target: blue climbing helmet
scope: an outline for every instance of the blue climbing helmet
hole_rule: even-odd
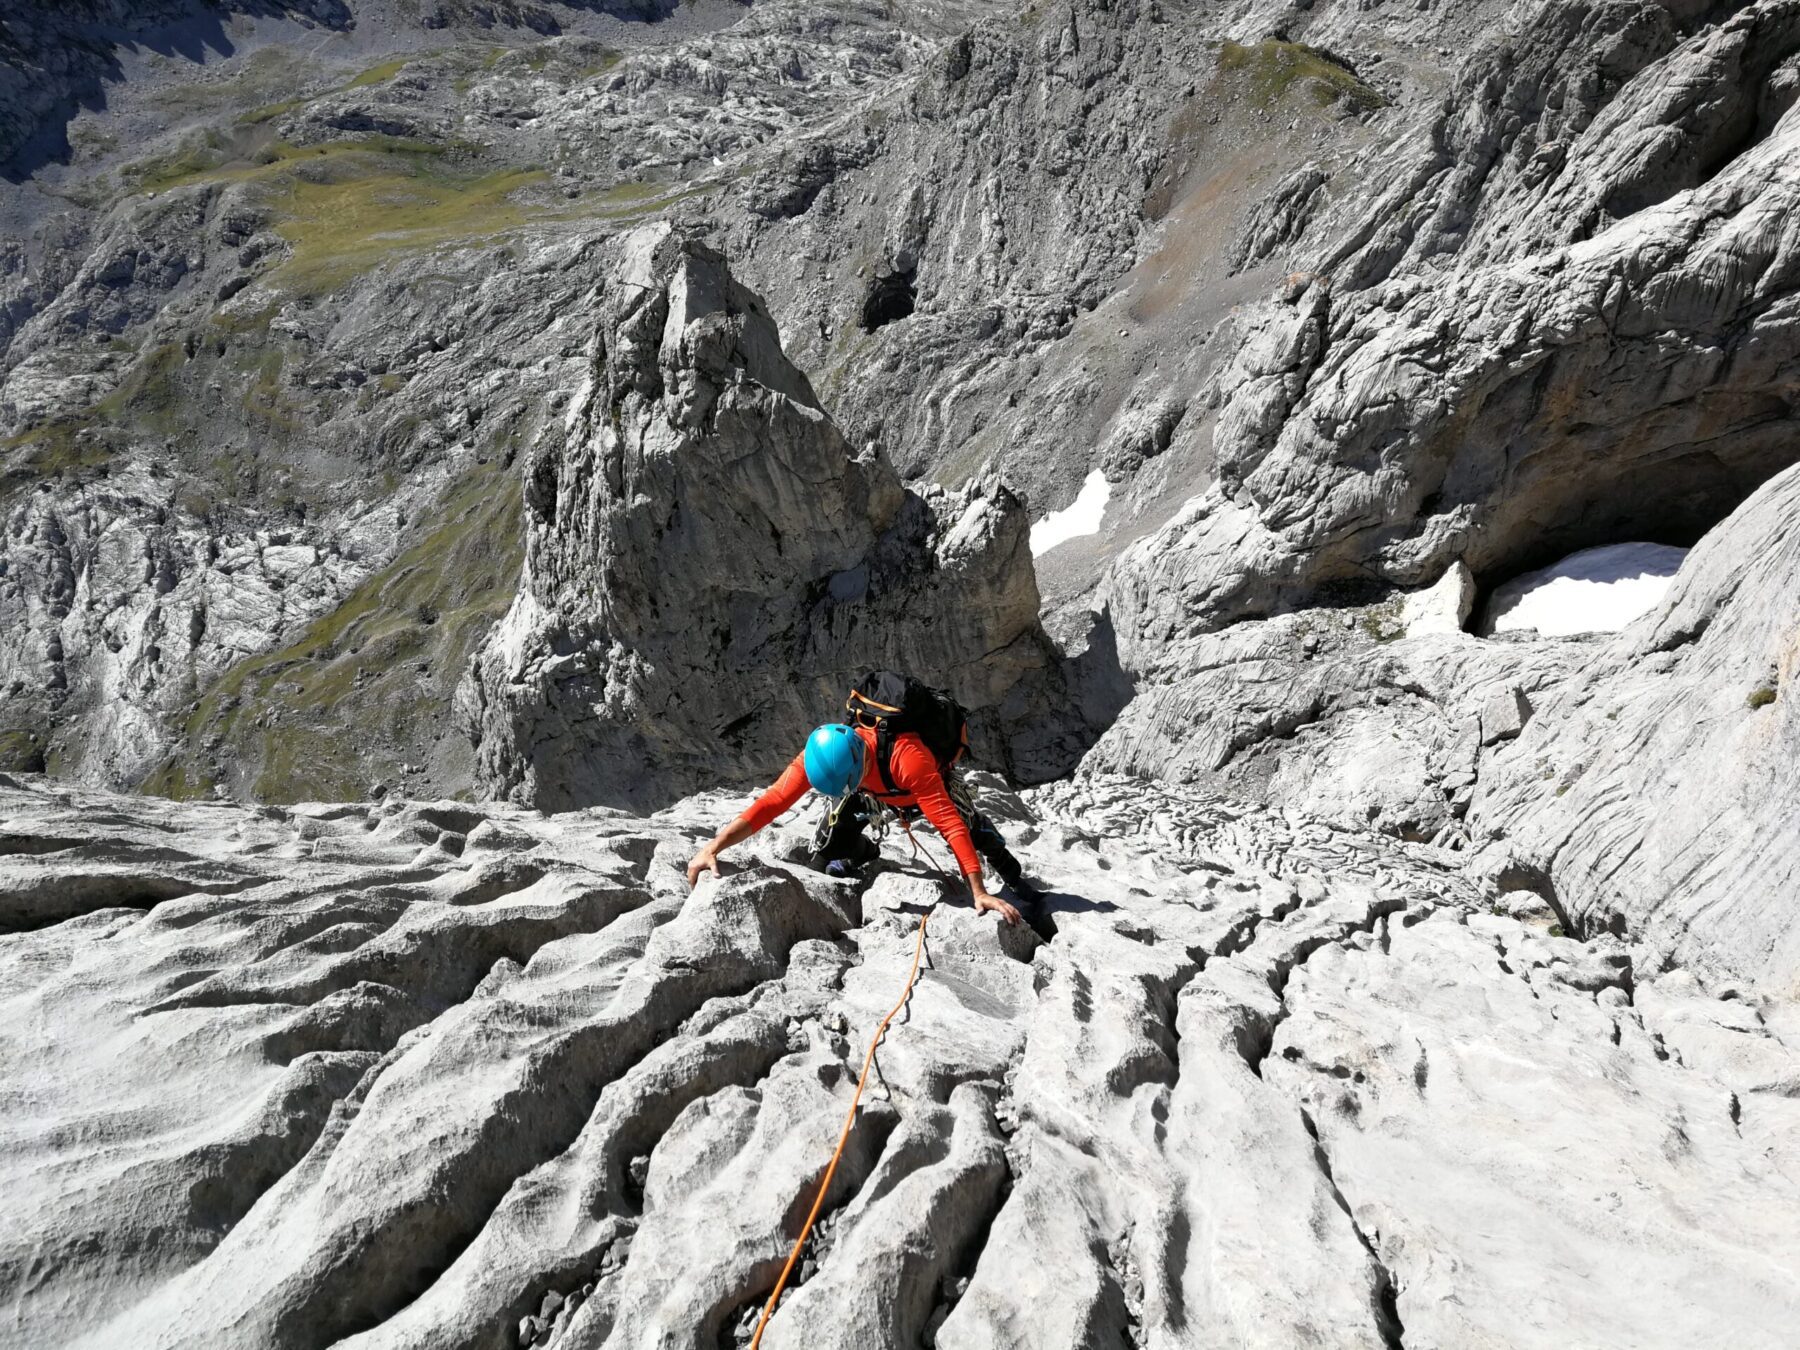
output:
[[[808,781],[815,790],[829,797],[843,797],[861,785],[866,745],[852,727],[842,724],[827,724],[819,727],[809,736],[804,750],[803,763]]]

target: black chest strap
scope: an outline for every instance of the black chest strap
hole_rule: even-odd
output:
[[[887,724],[884,720],[877,728],[876,747],[879,775],[885,789],[884,796],[900,795],[892,777],[890,763],[894,747],[894,738]]]

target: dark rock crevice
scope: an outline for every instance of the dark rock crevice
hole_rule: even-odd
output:
[[[860,325],[864,332],[872,333],[913,313],[916,302],[916,270],[897,267],[878,271],[871,281],[861,309]]]
[[[1335,1178],[1329,1155],[1312,1116],[1301,1106],[1300,1113],[1303,1127],[1314,1143],[1313,1160],[1334,1202],[1345,1216],[1356,1239],[1368,1256],[1375,1274],[1375,1285],[1372,1312],[1377,1333],[1388,1350],[1404,1350],[1404,1325],[1400,1318],[1398,1305],[1399,1287],[1392,1271],[1383,1260],[1373,1241],[1364,1230]]]

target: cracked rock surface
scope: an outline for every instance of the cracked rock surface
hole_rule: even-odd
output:
[[[1013,795],[986,779],[981,793],[1050,894],[1033,932],[978,919],[902,849],[861,889],[783,863],[807,822],[784,824],[690,894],[679,865],[736,800],[716,793],[649,815],[418,802],[279,808],[159,804],[13,777],[0,786],[4,1121],[6,1344],[709,1347],[745,1342],[831,1156],[869,1033],[902,989],[920,915],[930,912],[923,974],[886,1039],[815,1235],[764,1344],[1113,1346],[1786,1343],[1797,1307],[1800,1031],[1791,1006],[1705,982],[1640,945],[1557,936],[1543,910],[1517,906],[1454,852],[1226,799],[1099,776]]]
[[[907,490],[876,451],[853,451],[792,363],[761,300],[734,280],[721,255],[677,231],[654,225],[627,237],[603,286],[603,316],[588,372],[562,422],[534,446],[525,470],[527,544],[522,590],[475,659],[461,699],[485,792],[553,809],[599,802],[647,806],[782,759],[868,668],[895,667],[951,689],[970,711],[976,753],[1029,782],[1069,767],[1076,749],[1062,676],[1042,626],[1022,504],[1001,486]]]
[[[883,1044],[816,1229],[763,1343],[773,1347],[1789,1346],[1800,1323],[1800,871],[1799,0],[1066,0],[1058,5],[848,0],[29,0],[0,18],[0,1346],[745,1347],[827,1167],[864,1055],[930,917],[922,979]],[[895,838],[877,875],[840,883],[792,865],[812,822],[792,818],[690,893],[680,867],[872,665],[947,683],[972,710],[984,803],[1049,895],[1030,928],[979,919]],[[1513,579],[1574,550],[1624,541],[1692,550],[1661,601],[1619,633],[1481,635],[1476,613]],[[1030,532],[1098,473],[1108,484],[1096,528],[1031,557]]]

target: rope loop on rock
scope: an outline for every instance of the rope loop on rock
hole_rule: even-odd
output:
[[[835,1149],[808,1216],[760,1317],[749,1350],[758,1350],[764,1331],[818,1217],[846,1145],[877,1049],[892,1020],[909,1001],[920,966],[929,915],[928,911],[920,916],[914,955],[906,983],[899,1000],[882,1020],[870,1042],[860,1076]]]

